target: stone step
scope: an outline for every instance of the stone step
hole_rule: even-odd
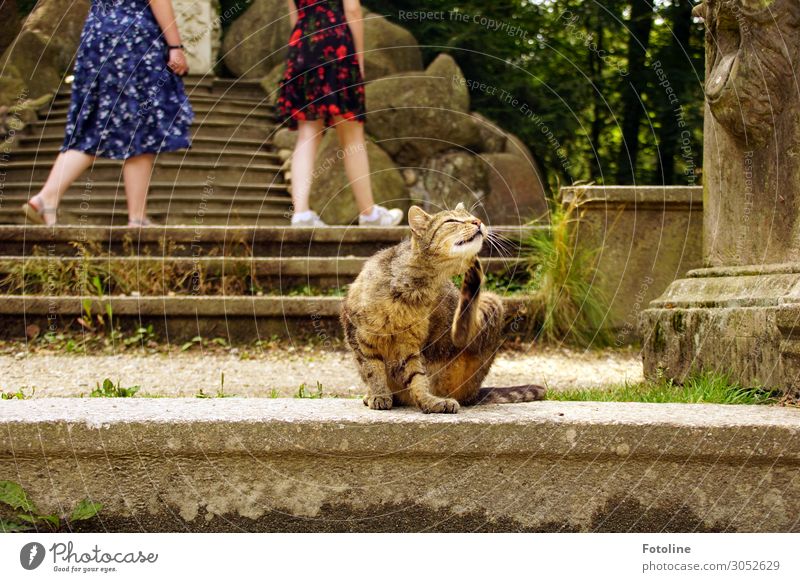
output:
[[[273,163],[223,163],[186,160],[162,160],[154,166],[151,179],[162,181],[238,181],[266,186],[271,183],[284,181],[280,174],[281,166]],[[13,161],[0,166],[9,181],[44,181],[48,176],[52,166],[51,162],[44,160],[35,161]],[[91,178],[100,181],[117,180],[121,178],[122,161],[97,158],[90,171]]]
[[[197,182],[183,181],[176,183],[161,181],[153,181],[150,185],[148,200],[173,198],[180,201],[204,200],[209,204],[234,201],[254,202],[269,196],[282,196],[289,199],[289,189],[286,183],[280,182],[265,184],[240,184],[228,182]],[[84,202],[91,203],[119,197],[118,200],[124,200],[124,184],[121,179],[116,181],[77,181],[66,193],[62,201],[62,208],[79,205]],[[41,190],[44,184],[43,180],[32,182],[6,182],[3,191],[4,205],[20,204]]]
[[[286,224],[290,214],[291,200],[288,196],[240,195],[234,198],[204,197],[195,193],[182,193],[152,194],[148,197],[147,210],[153,219],[157,216],[170,218],[167,224],[173,224],[178,217],[190,217],[188,224],[195,224],[195,217],[201,220],[207,217],[257,218],[280,217],[280,222],[269,222],[264,224]],[[126,210],[125,192],[120,189],[118,194],[99,194],[92,192],[91,198],[74,197],[66,200],[61,204],[58,221],[63,224],[79,224],[83,221],[92,224],[113,224],[113,222],[103,223],[101,219],[124,217]],[[5,204],[0,210],[0,221],[9,224],[25,224],[20,207],[28,199],[27,195],[14,194],[5,196]]]
[[[146,228],[134,231],[125,228],[102,226],[60,226],[53,228],[37,226],[0,225],[0,256],[29,256],[37,247],[60,256],[75,256],[80,254],[77,245],[91,244],[96,254],[129,255],[127,248],[133,243],[138,254],[156,256],[242,256],[246,257],[337,256],[369,256],[381,249],[396,244],[409,235],[408,227],[378,227],[334,226],[321,228],[278,226],[274,227],[241,227],[199,226],[191,222],[190,225]],[[536,229],[548,228],[544,226],[504,227],[503,233],[511,239],[518,239]],[[495,256],[487,249],[483,256]]]
[[[94,319],[111,314],[114,327],[126,331],[152,325],[155,334],[170,341],[186,341],[199,335],[206,338],[224,337],[234,344],[249,343],[258,339],[278,338],[303,340],[315,337],[319,339],[341,337],[339,314],[343,298],[334,296],[173,296],[126,297],[116,296],[35,296],[5,295],[0,302],[0,337],[12,339],[25,338],[27,325],[36,325],[44,332],[80,331],[81,326],[77,318]],[[526,305],[529,300],[524,296],[508,296],[503,298],[508,317],[507,333],[513,337],[524,335],[528,328],[526,320]]]
[[[227,107],[231,107],[241,110],[249,111],[254,109],[274,114],[275,110],[274,106],[268,102],[266,94],[262,97],[233,97],[196,92],[187,94],[193,106],[223,104]],[[41,111],[45,114],[50,107],[67,109],[71,102],[71,97],[70,93],[61,93],[56,96],[51,105],[44,107]]]
[[[184,295],[196,294],[198,287],[202,286],[206,294],[226,294],[245,291],[249,294],[288,295],[305,291],[304,287],[317,291],[338,290],[351,283],[360,272],[367,257],[205,257],[71,257],[45,256],[0,257],[0,293],[19,293],[18,278],[20,271],[27,274],[26,281],[35,286],[40,285],[41,273],[50,273],[53,279],[56,273],[101,274],[115,282],[110,294],[137,292],[142,296],[167,294]],[[487,258],[483,262],[484,272],[494,275],[524,273],[524,265],[520,259]],[[40,292],[37,288],[27,288],[25,294],[30,295]],[[13,281],[5,276],[14,273]]]
[[[195,120],[190,130],[191,136],[196,137],[260,139],[264,140],[278,129],[276,125],[264,122],[254,121],[246,123],[239,123],[228,121],[210,120]],[[46,121],[42,120],[34,121],[25,128],[25,135],[33,138],[52,139],[56,137],[63,140],[65,133],[66,119]]]
[[[205,76],[186,76],[183,80],[186,93],[191,97],[198,95],[213,95],[223,99],[263,99],[266,94],[258,81],[239,79],[227,79]],[[56,93],[56,97],[70,96],[71,92],[71,85],[63,82]]]
[[[518,404],[463,407],[457,415],[423,414],[412,407],[373,412],[356,399],[184,398],[138,398],[40,398],[4,401],[0,407],[0,474],[19,482],[43,514],[60,513],[87,498],[103,505],[97,517],[72,525],[82,532],[616,532],[641,542],[631,532],[797,532],[800,512],[800,483],[797,464],[800,453],[796,410],[789,407],[733,405],[547,401]],[[508,579],[531,563],[512,556]],[[266,390],[279,384],[275,378],[263,378]]]
[[[288,208],[291,204],[291,198],[283,191],[277,191],[272,194],[261,192],[257,194],[237,193],[225,197],[216,192],[204,195],[200,190],[173,190],[163,191],[156,189],[148,194],[148,208],[162,207],[176,209],[223,209],[227,210],[269,208]],[[93,188],[88,196],[65,196],[59,209],[68,212],[77,212],[81,210],[98,210],[115,207],[119,209],[125,206],[125,194],[121,183],[116,191],[99,191]],[[29,199],[29,193],[18,192],[4,194],[4,205],[15,209]],[[0,213],[7,209],[2,207]]]
[[[204,105],[192,106],[195,114],[194,123],[199,124],[212,121],[246,124],[253,122],[269,123],[274,122],[275,118],[273,113],[266,111],[262,111],[258,108],[240,109],[232,107],[227,107],[223,104],[215,105]],[[60,122],[66,120],[67,114],[67,108],[40,110],[40,120],[48,122]]]
[[[262,138],[244,138],[236,136],[228,138],[201,135],[192,137],[192,150],[177,152],[169,152],[163,153],[158,157],[191,155],[195,150],[213,150],[228,153],[246,153],[263,152],[272,153],[273,147],[269,140],[269,134]],[[48,131],[42,136],[21,135],[19,141],[19,146],[14,148],[13,153],[15,157],[20,153],[27,155],[37,150],[44,151],[58,151],[63,143],[64,135]]]
[[[291,203],[287,202],[267,206],[246,207],[235,204],[220,208],[203,207],[201,202],[191,205],[148,205],[148,216],[158,225],[178,226],[195,224],[224,226],[287,226],[289,221]],[[60,225],[103,226],[112,226],[123,227],[127,225],[128,217],[124,201],[120,200],[116,207],[82,209],[73,207],[58,214]],[[27,225],[25,217],[17,208],[0,208],[0,224],[17,225]]]
[[[201,162],[219,165],[240,164],[262,164],[281,165],[280,159],[277,153],[252,149],[232,150],[224,148],[195,147],[194,143],[191,149],[159,154],[156,158],[156,164],[162,161],[181,162]],[[16,148],[13,153],[13,162],[32,161],[52,163],[60,150],[60,146],[44,146],[40,147],[28,146]]]
[[[215,77],[210,79],[210,85],[207,78],[199,78],[185,77],[184,84],[187,92],[191,97],[198,93],[208,93],[223,99],[236,98],[263,99],[266,95],[264,90],[259,81],[255,80],[221,78]]]

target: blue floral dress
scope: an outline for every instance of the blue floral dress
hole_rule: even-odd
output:
[[[123,159],[142,154],[177,150],[190,147],[189,128],[193,119],[193,112],[185,94],[182,80],[167,67],[168,52],[161,31],[147,0],[93,0],[82,34],[74,70],[74,78],[65,136],[61,151],[72,149],[106,158]]]

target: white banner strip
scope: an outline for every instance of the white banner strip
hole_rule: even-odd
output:
[[[308,580],[312,577],[329,582],[343,581],[430,580],[439,575],[445,579],[498,581],[562,579],[611,580],[800,580],[797,534],[72,534],[8,534],[0,536],[0,571],[2,580],[41,580],[88,579],[123,581],[182,579],[193,575],[198,580],[245,580],[257,575],[259,580]]]

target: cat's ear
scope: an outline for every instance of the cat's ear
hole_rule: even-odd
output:
[[[465,206],[464,206],[463,202],[459,202],[455,208],[455,211],[461,211],[465,210]]]
[[[408,222],[411,229],[414,234],[419,235],[426,229],[429,223],[431,216],[418,206],[414,205],[409,208],[408,215]]]

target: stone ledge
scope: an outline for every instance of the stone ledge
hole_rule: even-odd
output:
[[[695,207],[698,211],[702,210],[703,198],[702,186],[647,186],[594,185],[588,186],[566,187],[562,188],[563,201],[568,204],[575,199],[576,195],[580,195],[580,205],[622,206],[632,204],[641,207],[653,207],[665,210],[683,209],[689,207]]]
[[[105,505],[101,516],[86,526],[94,530],[135,531],[800,531],[800,481],[800,411],[786,408],[671,404],[550,402],[469,408],[454,416],[423,415],[415,410],[369,411],[358,400],[198,399],[44,399],[0,404],[0,478],[20,481],[43,509],[62,507],[87,496]]]

